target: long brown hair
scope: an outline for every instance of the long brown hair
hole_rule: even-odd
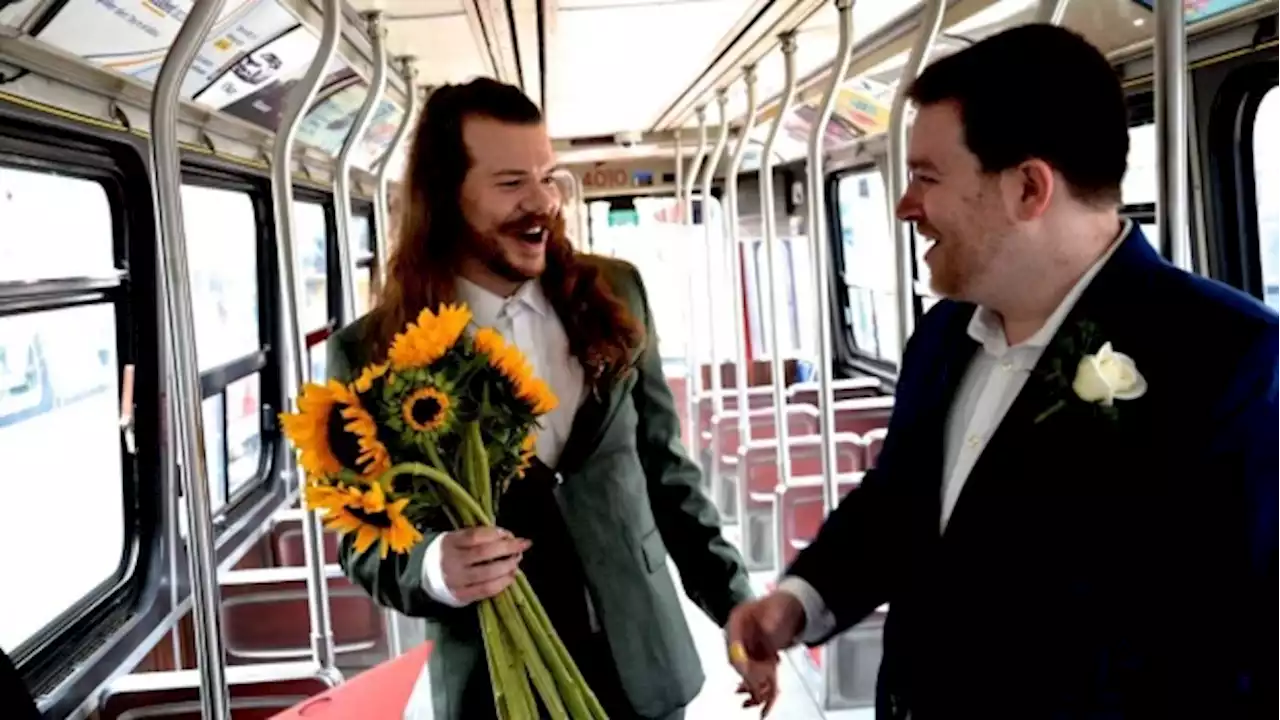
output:
[[[460,204],[461,186],[471,164],[463,141],[462,126],[466,117],[484,117],[511,124],[541,124],[541,112],[518,88],[484,77],[462,85],[446,85],[434,91],[422,112],[408,163],[400,206],[397,241],[389,259],[387,275],[369,319],[374,359],[383,360],[394,336],[423,309],[454,301],[454,281],[462,255],[461,245],[470,235]],[[581,362],[592,385],[606,384],[628,367],[633,353],[643,341],[643,333],[622,302],[612,292],[596,264],[577,254],[566,236],[564,218],[559,215],[550,222],[545,271],[539,279],[543,289],[564,326],[572,354]]]

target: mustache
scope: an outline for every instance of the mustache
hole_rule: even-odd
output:
[[[540,213],[530,213],[512,219],[499,226],[500,231],[507,234],[521,234],[535,228],[552,229],[554,222],[555,216]]]

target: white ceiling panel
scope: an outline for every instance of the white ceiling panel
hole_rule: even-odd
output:
[[[549,128],[554,138],[606,135],[623,131],[642,130],[709,65],[726,35],[735,28],[753,1],[748,0],[562,0],[552,21],[547,106]]]
[[[382,10],[388,33],[388,51],[391,56],[412,55],[416,57],[420,83],[430,85],[464,81],[474,76],[489,74],[489,66],[479,37],[474,31],[474,22],[464,6],[464,0],[347,0],[357,11]]]

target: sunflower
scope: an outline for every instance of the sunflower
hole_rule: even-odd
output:
[[[498,370],[513,386],[516,397],[528,404],[535,415],[541,415],[551,411],[557,406],[558,400],[545,382],[535,376],[531,366],[523,354],[514,346],[507,344],[500,334],[491,328],[481,328],[474,333],[473,342],[477,351],[488,356],[490,366]]]
[[[335,486],[326,481],[309,481],[304,490],[304,506],[310,510],[322,511],[327,517],[339,514],[348,503],[359,500],[359,490],[354,488],[346,488]]]
[[[387,447],[378,439],[378,427],[372,415],[361,405],[357,396],[353,392],[351,398],[352,402],[341,410],[341,417],[348,421],[344,429],[355,436],[359,450],[359,454],[356,461],[362,475],[376,478],[391,467],[391,460]]]
[[[537,438],[535,433],[529,432],[522,441],[520,455],[520,461],[516,473],[517,477],[523,478],[531,463],[536,451],[536,442]]]
[[[368,393],[372,388],[373,382],[386,374],[389,368],[388,362],[376,365],[371,365],[364,368],[358,378],[353,382],[352,386],[357,393]]]
[[[287,437],[300,452],[300,463],[308,476],[313,478],[334,475],[344,467],[332,450],[329,433],[329,422],[334,409],[352,397],[347,388],[334,380],[324,385],[309,383],[304,386],[298,401],[298,411],[294,413],[281,413],[279,419]]]
[[[443,305],[437,315],[428,308],[421,311],[415,323],[410,323],[403,332],[396,335],[388,351],[388,357],[392,369],[399,370],[424,367],[431,365],[453,347],[472,318],[471,312],[463,305]]]
[[[348,488],[350,500],[325,520],[326,527],[340,533],[356,532],[354,547],[357,553],[363,553],[376,542],[380,542],[379,555],[385,559],[389,550],[404,553],[423,537],[403,513],[410,499],[404,498],[388,503],[384,490],[379,483],[373,483],[366,489]]]
[[[450,415],[451,401],[448,395],[437,388],[428,386],[420,388],[406,397],[401,406],[403,418],[408,427],[415,431],[429,433],[438,431],[444,427]]]

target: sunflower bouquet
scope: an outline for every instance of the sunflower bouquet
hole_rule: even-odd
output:
[[[298,412],[280,415],[285,434],[300,453],[299,463],[306,474],[304,506],[321,512],[329,529],[354,535],[354,549],[363,554],[376,544],[380,556],[406,553],[422,539],[421,528],[492,526],[503,494],[511,482],[523,476],[532,458],[538,418],[555,408],[557,400],[544,382],[536,377],[524,356],[489,327],[465,333],[473,315],[464,305],[443,305],[437,313],[427,309],[394,338],[385,363],[365,367],[352,383],[305,384],[298,401]],[[601,719],[607,716],[562,642],[524,574],[518,572],[516,582],[498,595],[477,604],[498,718],[529,719],[539,714],[535,691],[552,718]]]

